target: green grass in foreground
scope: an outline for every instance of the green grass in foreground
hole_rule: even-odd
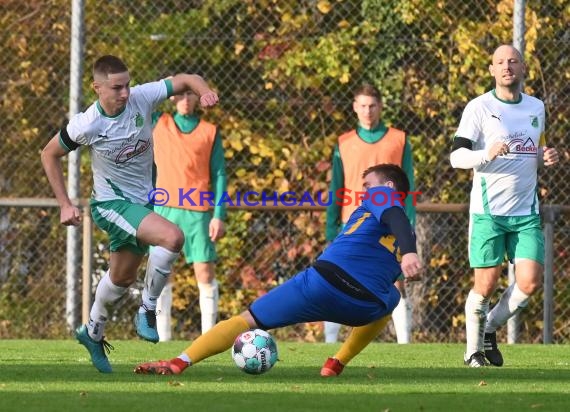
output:
[[[85,349],[74,341],[0,340],[0,411],[106,411],[168,412],[264,410],[277,411],[474,411],[570,411],[570,364],[568,346],[520,345],[502,345],[506,365],[501,368],[470,369],[462,365],[463,344],[372,344],[348,366],[339,378],[322,379],[319,374],[321,363],[337,349],[338,345],[278,342],[280,362],[265,375],[251,376],[239,371],[232,363],[229,351],[202,362],[176,377],[134,375],[133,366],[142,361],[172,358],[186,347],[186,342],[170,342],[154,345],[141,341],[114,341],[115,350],[109,355],[114,368],[114,374],[100,374],[92,367]]]

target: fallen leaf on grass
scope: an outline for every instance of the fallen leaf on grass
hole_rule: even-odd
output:
[[[487,386],[487,383],[486,382],[482,380],[482,381],[479,382],[478,386]]]
[[[184,386],[184,384],[182,382],[178,381],[168,381],[168,385],[171,386]]]

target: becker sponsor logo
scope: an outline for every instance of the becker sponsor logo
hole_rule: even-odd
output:
[[[530,155],[536,155],[538,150],[532,139],[528,138],[525,140],[518,138],[519,139],[514,139],[509,142],[509,154]]]
[[[146,141],[142,140],[138,140],[135,145],[129,145],[125,147],[120,151],[116,157],[115,162],[118,164],[122,164],[143,153],[150,147],[150,140]]]

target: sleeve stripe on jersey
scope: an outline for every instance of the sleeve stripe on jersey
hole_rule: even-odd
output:
[[[72,151],[78,148],[80,145],[72,140],[71,139],[68,133],[66,128],[65,127],[60,130],[59,138],[59,142],[62,147],[66,150],[68,151]]]
[[[165,84],[167,89],[167,98],[173,96],[173,88],[172,81],[169,79],[164,79]]]

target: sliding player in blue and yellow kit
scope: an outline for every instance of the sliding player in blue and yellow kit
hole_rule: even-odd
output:
[[[249,309],[240,314],[220,323],[200,337],[179,356],[168,361],[159,361],[140,364],[135,369],[135,373],[146,374],[180,374],[187,367],[230,348],[238,334],[252,328],[272,329],[303,322],[332,321],[355,327],[378,331],[384,325],[400,298],[399,293],[393,283],[402,272],[408,280],[416,280],[422,269],[416,250],[415,239],[408,219],[403,209],[400,195],[409,192],[409,182],[403,170],[396,165],[382,164],[367,169],[363,174],[366,191],[361,206],[354,211],[342,232],[318,258],[314,264],[252,303]],[[362,342],[365,346],[369,341],[369,335],[364,334]],[[359,342],[351,341],[358,348]]]

